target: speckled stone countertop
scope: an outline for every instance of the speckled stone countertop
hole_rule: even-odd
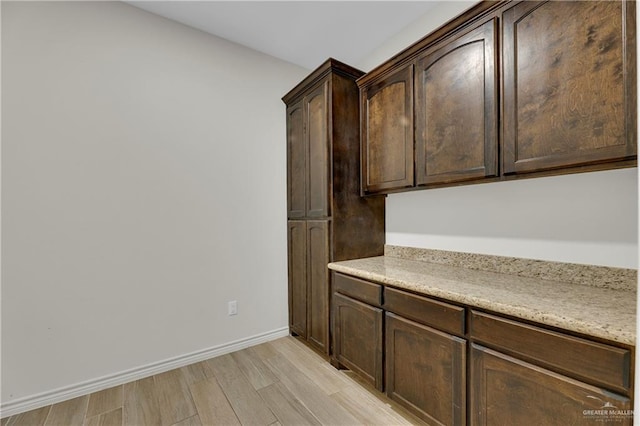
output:
[[[494,272],[391,256],[376,257],[330,263],[329,268],[336,271],[392,286],[504,314],[624,344],[635,345],[636,327],[636,289],[604,288],[569,282],[549,280],[519,275]]]

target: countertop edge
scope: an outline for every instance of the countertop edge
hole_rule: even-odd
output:
[[[619,330],[613,332],[605,327],[572,318],[568,318],[551,313],[498,302],[448,291],[440,288],[421,285],[419,289],[410,283],[401,280],[393,279],[383,275],[335,263],[329,263],[328,268],[334,271],[396,287],[439,298],[477,308],[522,319],[557,328],[635,347],[635,334]]]

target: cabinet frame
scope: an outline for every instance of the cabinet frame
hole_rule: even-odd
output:
[[[490,20],[477,22],[471,28],[442,41],[420,54],[416,59],[415,86],[416,97],[415,108],[416,121],[415,140],[415,186],[444,184],[497,176],[498,172],[498,65],[497,60],[498,18],[494,17]],[[429,151],[434,140],[427,135],[437,123],[429,123],[426,116],[430,99],[426,98],[426,89],[425,72],[431,67],[451,54],[478,43],[482,43],[483,62],[482,99],[482,120],[483,124],[482,141],[482,162],[474,167],[463,169],[452,169],[441,172],[431,172],[428,166],[428,157],[438,154]],[[470,65],[463,62],[463,66]]]
[[[360,87],[360,94],[361,104],[360,108],[361,138],[361,191],[362,195],[388,190],[410,187],[414,185],[414,63],[409,63],[400,68],[382,76],[365,87]],[[404,176],[398,179],[373,181],[370,170],[373,165],[372,153],[376,143],[384,143],[384,141],[372,141],[370,136],[369,115],[371,99],[382,91],[394,85],[403,83],[405,87],[403,101],[404,109],[407,114],[404,118],[407,122],[402,124],[404,129],[402,142],[403,150],[400,154],[404,156],[403,162],[404,170]]]

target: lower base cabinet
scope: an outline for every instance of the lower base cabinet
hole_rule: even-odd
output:
[[[386,355],[386,392],[389,397],[411,410],[430,424],[441,425],[458,425],[465,424],[466,404],[466,341],[462,339],[387,312],[385,317]]]
[[[352,370],[430,425],[472,425],[482,426],[525,425],[588,425],[613,423],[626,426],[632,424],[634,348],[607,344],[492,314],[471,309],[340,274],[334,272],[332,306],[333,348],[332,363]]]
[[[383,356],[383,313],[382,309],[371,306],[336,292],[333,296],[334,328],[333,332],[334,340],[334,357],[337,362],[355,372],[378,389],[383,390],[382,364]]]
[[[602,389],[528,363],[473,343],[471,354],[471,373],[470,420],[473,425],[589,425],[613,422],[617,425],[632,425],[632,419],[630,412],[632,405],[629,398]]]

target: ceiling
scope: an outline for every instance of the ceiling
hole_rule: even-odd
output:
[[[377,47],[435,6],[438,2],[432,1],[126,1],[131,5],[243,45],[312,70],[329,57],[356,65]]]

